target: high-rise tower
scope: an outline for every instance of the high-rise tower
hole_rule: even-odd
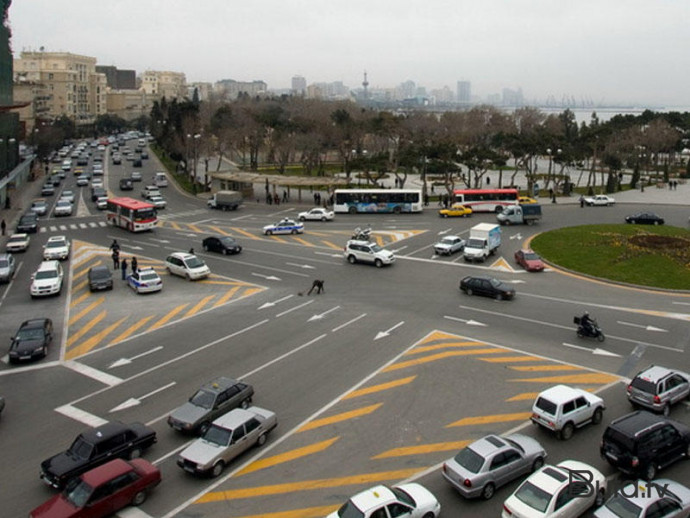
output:
[[[369,83],[367,79],[367,73],[368,72],[364,71],[364,79],[362,83],[363,89],[363,97],[368,100],[368,89]]]

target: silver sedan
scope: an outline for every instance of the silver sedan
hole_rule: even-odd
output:
[[[504,437],[493,435],[486,436],[468,445],[453,458],[446,461],[443,466],[442,471],[444,478],[450,483],[466,498],[474,498],[481,497],[488,500],[492,498],[497,488],[525,474],[536,471],[542,467],[547,454],[543,447],[533,438],[519,434],[513,434]]]

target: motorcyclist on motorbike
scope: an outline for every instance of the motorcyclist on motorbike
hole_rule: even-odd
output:
[[[580,325],[585,329],[588,334],[593,334],[594,328],[596,324],[595,320],[590,317],[589,312],[585,311],[580,320]]]

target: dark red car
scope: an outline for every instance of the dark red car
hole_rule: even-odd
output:
[[[514,257],[517,264],[523,267],[528,271],[543,271],[545,266],[540,256],[530,249],[521,249],[516,251]]]
[[[31,512],[30,518],[99,518],[109,516],[121,509],[130,505],[140,505],[145,501],[149,491],[161,482],[160,470],[144,459],[135,459],[128,461],[121,459],[115,459],[107,463],[84,473],[80,476],[71,480],[61,494],[55,496]]]

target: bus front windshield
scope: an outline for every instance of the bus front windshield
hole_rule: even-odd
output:
[[[156,213],[155,208],[151,208],[139,209],[134,212],[134,218],[133,216],[134,221],[142,221],[152,219],[155,217]]]

